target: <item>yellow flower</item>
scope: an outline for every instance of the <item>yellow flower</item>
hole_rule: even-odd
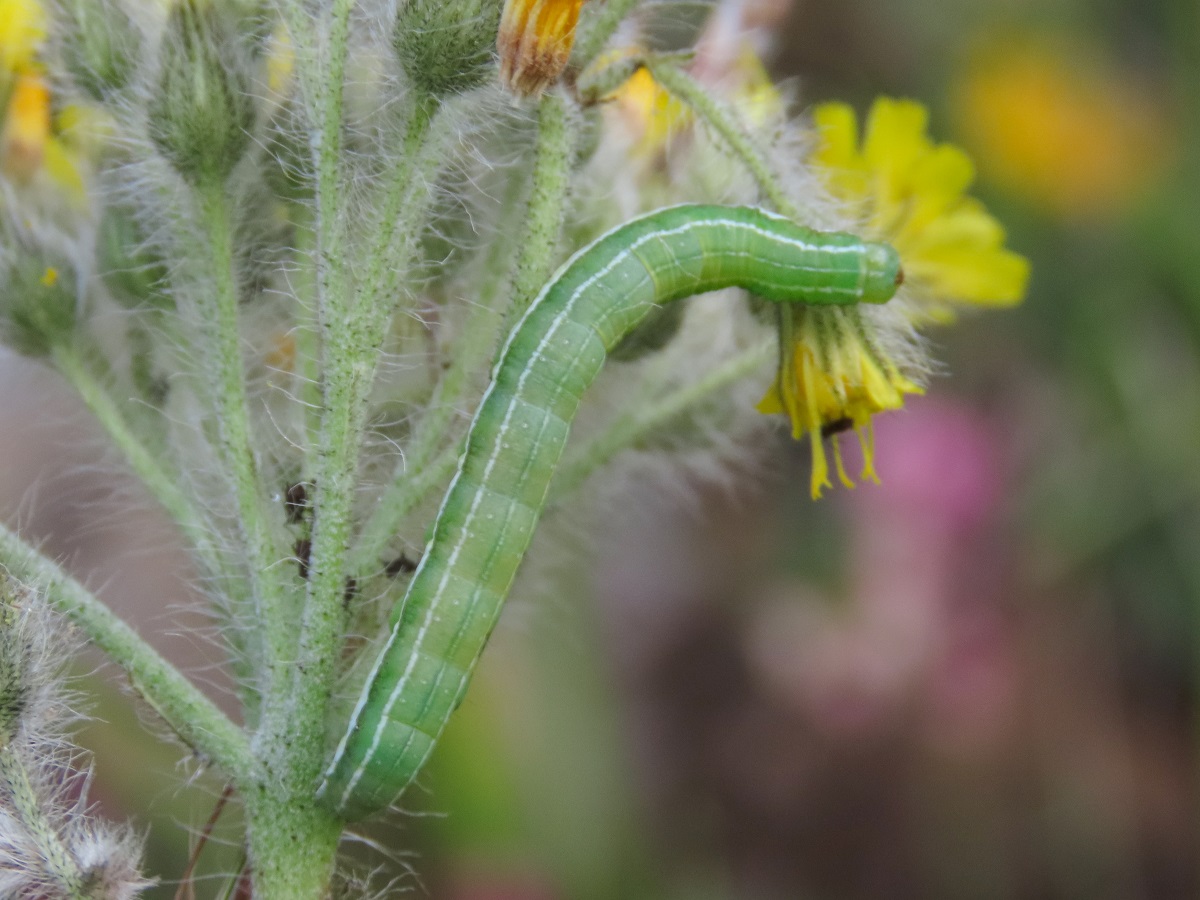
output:
[[[1171,141],[1161,105],[1153,94],[1128,75],[1084,58],[1070,47],[1032,39],[1026,35],[1002,39],[977,51],[954,97],[955,120],[980,160],[982,172],[1000,185],[1047,212],[1064,217],[1092,217],[1122,211],[1163,169]]]
[[[953,303],[1010,305],[1022,299],[1029,274],[1026,259],[1004,248],[1004,229],[965,191],[974,177],[973,164],[963,151],[950,145],[936,145],[926,136],[927,111],[915,102],[882,98],[873,105],[861,143],[854,112],[843,104],[824,104],[813,113],[819,139],[812,160],[834,198],[866,239],[890,243],[900,254],[905,278],[902,300],[881,307],[833,308],[780,308],[781,362],[777,379],[758,406],[762,412],[789,414],[796,438],[810,434],[813,448],[812,493],[815,499],[831,482],[823,438],[831,437],[838,479],[848,487],[854,486],[842,463],[838,434],[852,428],[857,432],[865,456],[861,479],[876,480],[871,416],[903,406],[905,395],[922,392],[912,373],[919,354],[913,347],[912,326],[928,319],[948,319]]]
[[[568,62],[583,0],[506,0],[497,36],[501,81],[512,91],[521,95],[532,95],[540,92],[557,80]]]
[[[1008,306],[1022,300],[1030,273],[1027,259],[1004,248],[1005,232],[980,203],[964,193],[975,177],[974,164],[963,150],[950,144],[935,145],[926,134],[928,111],[915,101],[878,98],[871,109],[860,146],[855,112],[842,103],[820,105],[813,114],[820,141],[812,161],[824,178],[828,189],[862,225],[864,237],[891,243],[901,255],[906,279],[906,294],[913,302],[916,318],[946,320],[954,303]]]
[[[645,159],[656,158],[669,147],[671,141],[690,126],[693,118],[690,108],[674,97],[657,83],[647,68],[638,69],[615,94],[618,107],[630,133],[638,137],[632,151],[634,156]]]
[[[36,0],[0,0],[0,71],[9,73],[28,68],[33,62],[35,55],[46,35],[46,20],[43,8]]]
[[[874,445],[871,417],[878,412],[901,408],[906,394],[923,392],[920,387],[901,372],[899,367],[880,346],[873,325],[857,310],[804,308],[781,308],[781,358],[778,376],[756,408],[766,414],[787,413],[791,419],[795,439],[811,434],[812,454],[811,494],[817,500],[825,487],[832,487],[823,439],[830,437],[838,480],[846,487],[854,486],[843,465],[839,441],[841,432],[855,430],[862,446],[864,464],[860,479],[878,481],[874,466]]]

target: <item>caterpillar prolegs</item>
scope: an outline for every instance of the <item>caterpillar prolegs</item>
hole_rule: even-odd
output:
[[[757,208],[683,205],[644,215],[607,233],[569,259],[541,291],[506,341],[469,431],[463,455],[435,521],[431,537],[405,597],[392,614],[389,633],[352,712],[351,719],[317,790],[322,801],[348,820],[357,820],[391,804],[418,773],[460,700],[534,532],[582,394],[597,375],[609,351],[659,304],[735,285],[775,302],[816,304],[882,303],[892,298],[901,279],[900,260],[890,245],[865,242],[852,234],[818,232]]]

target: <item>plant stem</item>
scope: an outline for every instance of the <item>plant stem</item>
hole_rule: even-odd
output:
[[[776,342],[773,338],[733,356],[698,380],[662,397],[650,404],[636,409],[607,428],[602,436],[572,455],[562,464],[552,484],[551,502],[559,502],[580,487],[594,471],[611,460],[622,450],[634,445],[695,405],[762,368],[776,353]]]
[[[514,327],[552,273],[561,235],[564,209],[570,182],[570,171],[574,150],[573,130],[569,127],[568,103],[559,91],[547,91],[540,100],[538,142],[532,177],[532,186],[526,214],[526,226],[519,252],[510,307],[506,315],[504,333]]]
[[[394,306],[395,289],[408,269],[427,206],[428,184],[442,162],[428,137],[436,105],[422,102],[414,107],[399,162],[386,185],[370,255],[357,266],[363,273],[351,304],[322,289],[318,297],[322,360],[323,411],[316,451],[313,455],[314,511],[307,589],[296,648],[286,656],[274,657],[290,673],[271,686],[256,743],[262,749],[268,784],[255,802],[266,811],[261,821],[266,830],[256,838],[256,878],[275,878],[263,870],[264,848],[270,859],[269,868],[287,885],[289,863],[276,858],[290,847],[269,834],[274,818],[284,817],[297,836],[317,842],[316,859],[297,862],[315,879],[331,859],[337,834],[328,815],[314,805],[312,793],[325,753],[325,719],[339,657],[347,596],[346,553],[352,531],[352,513],[368,403],[383,340]],[[320,862],[322,835],[333,830],[329,860]],[[265,888],[259,888],[265,896],[277,896]],[[285,892],[278,896],[307,896]]]
[[[307,259],[315,258],[317,239],[310,208],[298,204],[294,207],[296,253],[299,263],[292,284],[296,297],[295,343],[296,347],[293,379],[296,384],[296,395],[302,408],[304,434],[305,460],[303,479],[310,480],[315,467],[319,441],[322,406],[320,371],[320,345],[318,319],[316,311],[317,289],[313,267],[304,264]]]
[[[705,88],[672,63],[651,57],[646,60],[646,65],[656,82],[687,105],[721,137],[727,145],[742,161],[756,181],[762,193],[778,212],[793,219],[799,219],[799,209],[790,198],[780,179],[738,120],[734,112],[714,98]]]
[[[286,557],[277,544],[266,499],[259,481],[253,447],[239,329],[238,296],[234,265],[232,228],[223,183],[215,182],[198,187],[195,192],[210,256],[210,273],[215,282],[213,296],[206,299],[209,308],[195,310],[202,350],[215,383],[212,399],[217,421],[218,455],[234,495],[238,521],[264,645],[268,681],[275,681],[274,667],[290,656],[291,614],[287,607],[280,563]]]
[[[447,422],[458,409],[471,367],[478,361],[481,348],[493,338],[495,326],[489,303],[469,319],[463,339],[457,347],[450,367],[439,384],[429,413],[422,419],[418,433],[369,518],[351,555],[351,570],[362,573],[378,566],[390,540],[394,537],[405,517],[434,487],[452,473],[458,440],[446,447],[444,441]],[[574,143],[566,100],[559,92],[550,91],[540,100],[538,142],[516,265],[512,278],[511,301],[506,313],[502,334],[511,330],[553,271],[568,191]],[[500,261],[494,252],[488,256],[493,269]],[[501,235],[493,250],[509,246]],[[430,457],[440,445],[445,448],[432,462]]]
[[[44,590],[50,604],[64,614],[125,671],[134,687],[186,744],[200,755],[209,758],[239,785],[247,783],[255,771],[255,764],[244,734],[204,695],[86,588],[5,526],[0,523],[0,559],[13,579]]]
[[[311,35],[321,35],[320,26],[314,29],[311,14],[302,0],[281,0],[292,42],[297,50],[298,68],[316,134],[312,147],[312,162],[315,174],[314,199],[317,239],[316,266],[316,282],[321,302],[318,310],[336,317],[345,305],[342,274],[345,263],[340,250],[345,208],[341,167],[343,140],[344,82],[349,39],[349,19],[355,0],[333,0],[328,20],[327,40],[319,53],[316,43],[306,40]]]
[[[245,589],[244,569],[232,562],[216,543],[200,512],[180,488],[175,477],[160,465],[153,452],[135,432],[116,400],[102,385],[103,378],[84,358],[77,346],[59,344],[52,350],[52,359],[57,369],[73,387],[121,453],[132,471],[182,530],[190,548],[195,552],[203,572],[208,578],[219,578],[232,606],[241,607],[252,599]],[[234,652],[233,666],[241,689],[244,715],[247,721],[254,718],[258,692],[252,682],[255,671],[255,661],[246,644],[246,636],[242,630],[234,628],[226,631],[226,638]]]
[[[161,467],[157,459],[134,431],[114,398],[102,385],[99,377],[87,364],[75,345],[57,344],[52,351],[52,359],[57,369],[73,387],[121,453],[132,471],[179,526],[214,575],[221,570],[214,553],[201,515],[180,488],[177,479]]]
[[[74,857],[43,812],[42,803],[28,777],[28,773],[15,748],[11,745],[0,745],[0,795],[4,795],[7,801],[5,805],[30,838],[38,851],[40,868],[69,900],[89,900],[84,885],[84,878]],[[27,860],[26,864],[35,865],[35,860]]]
[[[461,452],[460,439],[444,448],[429,462],[418,469],[414,467],[412,476],[408,478],[399,473],[387,490],[369,524],[373,528],[370,533],[364,532],[364,540],[361,547],[356,546],[354,560],[359,566],[358,571],[365,571],[380,564],[380,556],[401,522],[409,513],[425,499],[432,490],[446,483],[455,470]]]
[[[583,69],[598,56],[621,23],[637,4],[640,0],[608,0],[602,4],[593,3],[585,8],[585,19],[581,24],[572,57],[572,61],[576,68]],[[593,17],[587,12],[593,9],[599,9]]]
[[[281,792],[278,785],[269,780],[244,795],[251,869],[254,883],[254,896],[263,900],[321,900],[327,898],[343,823],[315,804],[310,791],[304,796]]]

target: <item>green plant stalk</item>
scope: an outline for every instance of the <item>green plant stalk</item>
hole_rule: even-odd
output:
[[[552,484],[551,502],[559,503],[582,485],[594,471],[612,460],[619,452],[640,442],[689,409],[762,369],[776,354],[776,340],[772,338],[731,357],[696,381],[674,391],[643,407],[637,408],[608,427],[604,434],[571,455],[561,466]]]
[[[86,588],[4,525],[0,523],[0,560],[14,579],[45,591],[49,603],[67,617],[126,672],[133,686],[185,743],[198,754],[211,760],[240,785],[248,783],[257,769],[245,735],[202,693]]]
[[[212,574],[221,573],[222,567],[209,540],[202,516],[179,487],[177,480],[160,466],[155,456],[134,431],[115,399],[101,384],[101,380],[84,359],[76,346],[58,343],[50,354],[57,369],[73,387],[121,453],[129,466],[163,508],[180,527]]]
[[[369,516],[350,552],[349,570],[361,578],[378,568],[389,543],[395,536],[404,518],[432,487],[450,475],[460,434],[449,437],[451,419],[455,417],[471,380],[468,376],[486,361],[492,352],[499,321],[496,311],[486,303],[468,317],[462,337],[455,345],[450,367],[438,384],[411,446],[398,464],[390,482]],[[443,452],[435,457],[440,446]]]
[[[238,307],[239,297],[235,277],[232,228],[223,183],[216,181],[195,189],[215,287],[209,309],[200,310],[199,340],[216,385],[211,398],[217,420],[218,454],[234,496],[249,577],[263,637],[263,657],[268,685],[286,677],[276,671],[290,655],[290,614],[285,601],[282,560],[286,557],[275,541],[265,495],[258,476],[253,447],[243,362],[241,353]]]
[[[179,487],[173,476],[160,466],[154,454],[135,431],[114,397],[102,386],[103,379],[88,362],[77,346],[60,344],[52,350],[52,359],[57,369],[73,387],[121,453],[132,471],[180,528],[206,574],[219,579],[232,594],[229,600],[240,605],[250,599],[242,587],[245,579],[242,569],[230,566],[205,525],[203,516]],[[240,661],[248,658],[244,635],[237,629],[230,629],[229,638],[236,651],[236,667],[247,718],[252,718],[258,695],[250,681],[253,674],[251,663]]]
[[[305,441],[305,461],[304,480],[310,480],[316,464],[315,455],[318,447],[323,403],[321,393],[319,328],[315,307],[317,288],[313,268],[303,264],[303,260],[313,258],[316,250],[317,237],[310,208],[297,203],[294,208],[296,255],[300,263],[293,278],[293,285],[298,299],[295,326],[296,353],[294,378],[298,381],[296,393],[303,410]]]
[[[740,158],[757,183],[762,193],[778,212],[799,222],[800,211],[790,198],[777,174],[738,121],[733,111],[713,97],[710,92],[675,65],[665,60],[648,57],[645,63],[655,81],[689,107],[721,137],[732,152]]]
[[[305,41],[305,35],[321,34],[321,23],[314,24],[303,0],[284,0],[281,4],[293,43],[297,50],[298,69],[318,137],[312,148],[313,156],[317,243],[316,264],[316,280],[320,299],[319,312],[337,318],[348,300],[344,290],[342,239],[346,208],[342,179],[341,163],[343,144],[344,84],[349,38],[349,19],[355,0],[333,0],[328,20],[328,37],[322,52]]]
[[[447,424],[459,406],[471,369],[494,337],[495,321],[489,305],[468,319],[466,334],[437,390],[431,410],[421,422],[419,432],[369,518],[352,553],[351,571],[366,572],[378,566],[389,541],[394,537],[404,518],[429,490],[449,476],[457,450],[457,441],[431,463],[431,457],[438,446],[445,446]],[[530,196],[524,217],[525,225],[512,282],[511,301],[502,333],[510,331],[552,273],[568,191],[574,143],[566,100],[556,92],[547,92],[540,101],[538,140]],[[509,242],[499,239],[495,248],[507,247]],[[493,252],[491,262],[500,263]]]
[[[564,210],[570,184],[571,164],[574,153],[574,134],[570,126],[567,101],[559,91],[551,90],[544,94],[539,104],[539,124],[538,141],[532,177],[532,186],[526,214],[526,226],[519,252],[510,307],[506,315],[505,333],[515,326],[552,274],[561,236]]]
[[[74,857],[43,813],[40,800],[32,786],[26,769],[14,747],[0,745],[0,794],[7,798],[6,806],[24,827],[38,849],[40,867],[45,874],[50,876],[65,896],[71,900],[89,900],[89,894],[85,889],[84,878]]]
[[[605,46],[627,15],[637,6],[639,0],[610,0],[602,4],[594,3],[584,7],[584,20],[581,24],[572,57],[572,62],[578,70],[585,68],[604,50]],[[589,15],[589,10],[598,9],[596,15]]]
[[[328,293],[319,295],[323,385],[323,408],[317,450],[313,457],[314,519],[307,590],[297,646],[276,660],[291,674],[272,686],[255,744],[263,749],[270,788],[255,804],[248,804],[257,874],[262,868],[262,854],[288,849],[288,844],[273,844],[275,823],[281,816],[317,843],[313,851],[318,857],[326,814],[315,808],[312,793],[325,756],[325,716],[336,673],[345,616],[347,550],[352,532],[354,498],[368,402],[381,347],[393,308],[391,287],[407,272],[426,209],[430,176],[442,164],[429,140],[435,106],[425,102],[414,107],[400,159],[389,180],[381,206],[377,238],[362,266],[363,274],[354,302],[342,308],[340,320],[330,314]],[[256,809],[267,810],[255,825]]]
[[[243,792],[248,828],[250,851],[249,856],[254,882],[254,897],[264,900],[323,900],[328,897],[343,823],[328,812],[316,806],[311,796],[296,795],[280,791],[278,785],[269,778],[250,791]]]

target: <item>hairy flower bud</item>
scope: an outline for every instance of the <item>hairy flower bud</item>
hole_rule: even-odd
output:
[[[507,0],[497,39],[501,70],[501,80],[510,91],[523,96],[538,94],[556,81],[566,67],[574,41],[576,29],[583,0]]]
[[[393,42],[397,56],[408,78],[417,88],[435,98],[468,90],[482,83],[491,69],[494,57],[493,52],[501,10],[501,0],[404,0],[397,13],[393,35]]]
[[[17,352],[30,356],[45,356],[56,346],[71,340],[77,323],[77,301],[74,280],[35,256],[23,255],[6,274],[6,286],[0,314],[0,339]]]
[[[63,0],[60,14],[56,23],[59,27],[63,61],[78,87],[94,100],[103,103],[127,85],[136,66],[141,36],[122,4],[113,0]]]
[[[171,11],[161,52],[158,90],[149,110],[149,135],[160,152],[181,176],[194,184],[228,177],[248,146],[256,112],[246,68],[246,49],[215,7],[199,5],[198,0],[184,0]]]

